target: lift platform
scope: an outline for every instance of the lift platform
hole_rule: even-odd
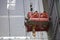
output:
[[[49,18],[48,13],[44,11],[43,13],[38,13],[36,10],[33,14],[33,12],[28,12],[27,17],[26,19],[25,17],[26,22],[25,23],[26,29],[27,27],[27,32],[32,31],[34,26],[36,32],[37,31],[48,31],[49,27]]]

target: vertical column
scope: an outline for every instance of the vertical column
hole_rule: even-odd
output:
[[[7,0],[0,0],[0,37],[3,36],[9,36],[9,28],[8,17],[7,4]]]
[[[43,5],[43,1],[41,0],[39,0],[39,6],[40,12],[43,12],[44,10]]]

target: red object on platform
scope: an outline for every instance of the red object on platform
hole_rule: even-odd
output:
[[[40,13],[36,12],[32,13],[34,12],[28,12],[28,15],[27,15],[30,21],[43,22],[49,22],[49,17],[47,12]],[[49,27],[49,26],[48,24],[46,28],[41,27],[43,26],[39,27],[40,26],[35,24],[36,26],[35,31],[48,31]],[[30,26],[30,25],[26,23],[27,24],[25,24],[27,28],[27,32],[32,31],[32,26]]]
[[[39,27],[38,24],[35,28],[35,31],[47,31],[48,33],[49,26],[45,28]],[[33,31],[32,30],[32,26],[31,26],[27,24],[26,26],[27,30],[27,32]]]
[[[33,12],[28,12],[27,17],[30,18],[33,14]]]
[[[30,20],[35,21],[49,21],[49,18],[47,13],[43,13],[39,14],[38,12],[35,12],[32,16],[32,13],[30,13],[31,15],[29,16]]]

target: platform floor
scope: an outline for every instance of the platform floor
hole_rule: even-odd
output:
[[[48,40],[48,36],[46,31],[36,32],[36,38],[35,38],[32,36],[32,32],[29,32],[26,34],[26,36],[21,36],[21,37],[20,36],[16,36],[14,38],[10,38],[10,40]],[[6,38],[5,39],[1,39],[1,40],[9,40],[9,39]],[[3,38],[4,38],[4,37]],[[19,38],[20,37],[20,38]]]

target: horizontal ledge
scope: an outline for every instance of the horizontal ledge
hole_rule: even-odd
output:
[[[11,17],[23,17],[25,16],[15,15],[13,16],[0,16],[0,18]]]

